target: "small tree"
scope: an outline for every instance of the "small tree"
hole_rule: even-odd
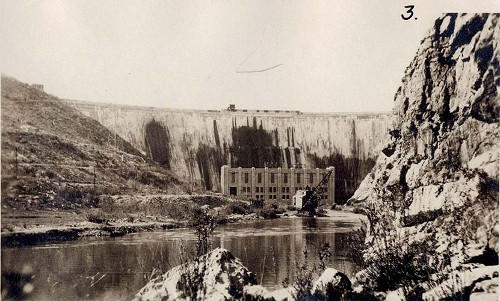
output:
[[[197,237],[196,248],[196,254],[192,260],[186,260],[186,252],[182,246],[180,252],[182,265],[181,278],[177,284],[177,288],[183,291],[186,297],[187,297],[191,300],[203,300],[206,293],[206,286],[204,282],[205,273],[207,272],[206,260],[203,256],[211,249],[210,238],[213,233],[216,224],[213,216],[202,210],[195,212],[195,233]]]

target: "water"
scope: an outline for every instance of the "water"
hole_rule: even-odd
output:
[[[116,238],[104,237],[83,238],[77,241],[24,248],[2,248],[2,271],[19,271],[27,267],[32,269],[34,277],[33,300],[129,300],[152,276],[152,271],[165,271],[181,262],[179,249],[183,248],[189,253],[194,247],[196,242],[192,229],[177,229],[164,232],[149,232],[128,235]],[[260,220],[226,225],[217,227],[212,240],[214,246],[221,246],[229,250],[245,264],[256,276],[258,282],[270,289],[278,288],[286,278],[293,279],[297,265],[305,261],[311,266],[319,262],[316,254],[319,247],[327,241],[331,246],[332,254],[329,265],[352,277],[358,269],[349,257],[351,251],[345,240],[347,234],[360,225],[359,216],[335,211],[331,218],[285,218],[274,220]],[[304,257],[306,247],[308,251],[307,261]]]

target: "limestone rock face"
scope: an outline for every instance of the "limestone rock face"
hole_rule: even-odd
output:
[[[375,186],[381,187],[393,184],[404,186],[411,190],[422,187],[455,182],[469,170],[483,171],[488,178],[498,179],[498,112],[498,89],[500,78],[498,42],[499,43],[498,15],[465,15],[449,14],[437,20],[434,27],[423,41],[415,58],[408,67],[401,86],[395,96],[391,135],[392,143],[386,147],[396,150],[389,156],[381,153],[374,169],[365,179],[352,198],[356,200],[367,199]],[[388,178],[395,179],[393,183],[387,182]]]
[[[134,300],[138,301],[171,300],[228,300],[241,299],[243,295],[243,286],[256,284],[255,277],[242,263],[240,259],[236,258],[228,251],[222,248],[218,248],[200,257],[198,261],[188,263],[174,268],[162,275],[146,284],[136,295]]]
[[[441,263],[447,266],[456,267],[465,262],[474,261],[474,255],[483,252],[495,255],[498,251],[498,234],[499,106],[498,94],[500,82],[499,52],[500,32],[499,14],[448,14],[436,20],[434,26],[423,40],[417,54],[406,70],[401,86],[396,93],[389,143],[378,157],[376,164],[350,200],[351,204],[359,204],[390,218],[390,226],[395,229],[394,233],[405,233],[407,241],[423,239],[431,245],[431,249],[443,255],[435,258],[435,264]],[[375,229],[381,221],[375,221]]]

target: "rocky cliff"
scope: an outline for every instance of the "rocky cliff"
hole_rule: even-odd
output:
[[[75,101],[67,102],[84,114],[98,121],[133,145],[154,160],[169,168],[179,176],[196,186],[201,186],[208,190],[220,190],[220,167],[225,164],[243,167],[273,167],[277,166],[290,167],[320,167],[335,166],[337,171],[337,198],[349,197],[374,164],[374,159],[383,136],[387,133],[388,113],[354,114],[319,114],[282,111],[248,111],[244,110],[226,111],[177,110],[113,105]],[[114,144],[114,137],[110,137],[109,143]]]
[[[452,275],[484,265],[498,265],[498,185],[499,105],[498,88],[500,84],[499,52],[500,30],[497,14],[469,15],[449,14],[438,19],[429,33],[423,40],[416,56],[406,70],[402,84],[396,94],[389,141],[377,160],[376,165],[364,180],[349,203],[368,207],[371,221],[370,246],[365,255],[378,289],[393,289],[397,284],[409,286],[424,282],[413,295],[428,291],[419,297],[426,299],[442,299],[434,291],[448,290],[448,297],[473,292],[482,278],[471,282],[471,287],[458,283],[446,283]]]

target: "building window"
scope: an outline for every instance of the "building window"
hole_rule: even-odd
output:
[[[248,173],[245,173],[244,176],[244,182],[247,183],[249,182],[249,177]]]
[[[255,187],[255,192],[258,193],[259,191],[259,187]]]
[[[282,193],[285,193],[285,187],[282,187]]]
[[[312,184],[314,181],[314,175],[315,174],[311,173],[309,175],[309,182]]]
[[[283,179],[284,183],[288,183],[288,174],[286,173],[284,174],[283,175]]]
[[[259,173],[257,175],[257,181],[258,183],[262,183],[262,175],[263,174]]]
[[[272,187],[269,187],[269,193],[273,192],[272,191]]]
[[[275,183],[275,174],[273,173],[271,173],[271,181],[270,179],[271,183]]]
[[[301,174],[299,173],[297,174],[296,175],[296,180],[297,184],[300,184],[301,182]]]
[[[231,183],[235,183],[236,181],[236,176],[235,172],[232,172],[231,175]]]

